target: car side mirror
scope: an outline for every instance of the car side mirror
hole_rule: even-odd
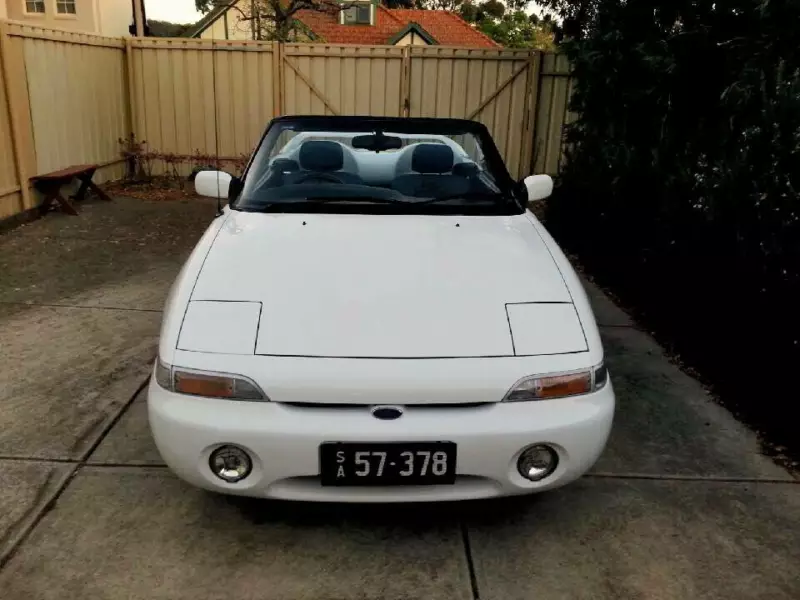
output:
[[[529,202],[540,200],[548,197],[552,194],[553,188],[553,179],[548,175],[541,174],[539,175],[532,175],[524,178],[522,182],[526,190]]]
[[[195,190],[198,195],[212,198],[227,199],[229,195],[231,184],[234,177],[227,173],[220,171],[201,171],[195,175]]]

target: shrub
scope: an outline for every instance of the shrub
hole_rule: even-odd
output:
[[[677,348],[742,409],[761,422],[769,421],[789,439],[795,426],[774,416],[788,413],[794,392],[786,377],[800,360],[800,90],[800,3],[785,1],[728,1],[646,0],[573,2],[549,1],[572,19],[564,24],[573,37],[564,43],[577,79],[572,108],[581,116],[567,131],[567,160],[554,199],[548,206],[548,225],[599,277],[612,285],[675,342]],[[577,3],[592,8],[575,21]]]

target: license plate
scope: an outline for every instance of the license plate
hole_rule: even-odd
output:
[[[371,486],[421,485],[454,484],[456,468],[456,444],[452,442],[400,442],[396,443],[323,443],[320,447],[320,460],[321,482],[323,486]]]

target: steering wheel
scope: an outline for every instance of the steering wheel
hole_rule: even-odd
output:
[[[328,182],[340,184],[344,183],[341,179],[331,173],[321,172],[311,172],[304,175],[301,175],[295,179],[294,183],[297,184],[306,183],[307,181],[314,180],[324,182]]]

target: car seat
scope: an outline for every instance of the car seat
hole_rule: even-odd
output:
[[[467,177],[453,174],[454,160],[454,152],[449,146],[442,144],[421,143],[414,146],[410,154],[410,172],[397,175],[392,183],[392,189],[406,196],[417,197],[434,197],[455,196],[462,193],[468,193],[470,189],[470,184]],[[408,153],[398,159],[396,173],[408,170]]]
[[[332,175],[343,183],[364,185],[362,179],[356,174],[357,166],[355,161],[340,143],[326,140],[310,140],[303,143],[300,148],[297,156],[300,170],[286,175],[285,180],[286,185],[306,181],[314,181],[310,176],[315,173]],[[344,169],[347,163],[347,170]]]

